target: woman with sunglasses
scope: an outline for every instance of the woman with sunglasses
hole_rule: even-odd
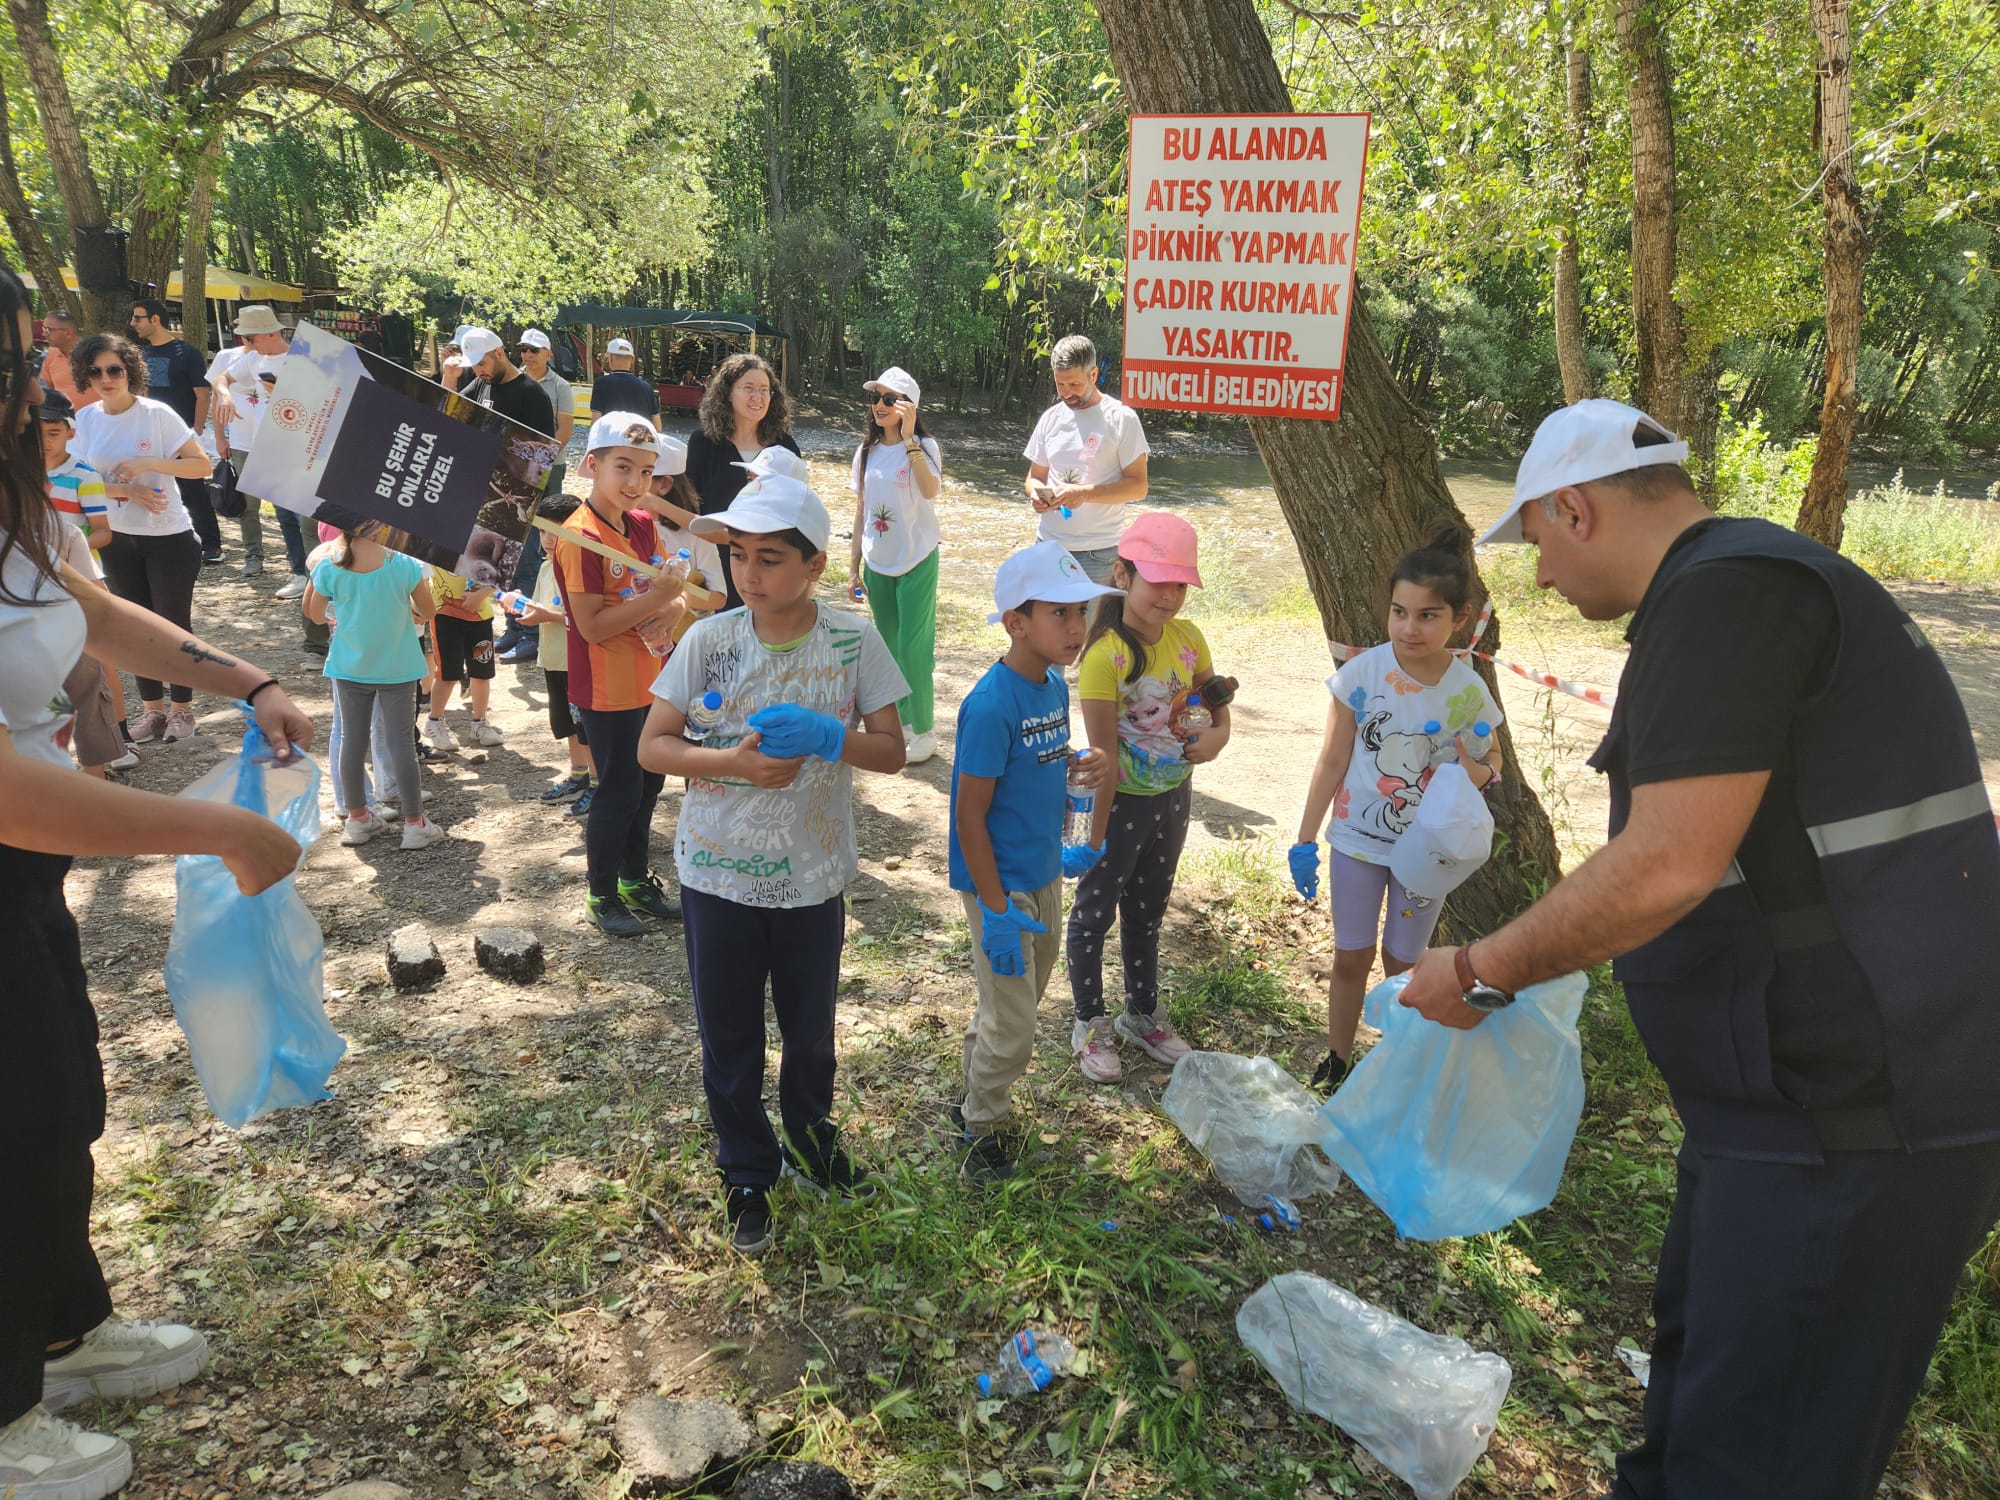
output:
[[[85,777],[70,768],[65,750],[71,712],[61,686],[82,652],[141,673],[173,669],[205,690],[252,702],[257,721],[284,756],[311,743],[312,724],[266,675],[92,585],[57,560],[62,519],[48,502],[39,440],[29,424],[41,391],[30,373],[28,297],[15,273],[0,263],[0,977],[0,1204],[0,1494],[23,1500],[98,1500],[122,1487],[133,1470],[128,1444],[50,1415],[75,1402],[154,1396],[198,1375],[207,1357],[207,1341],[191,1327],[119,1319],[88,1237],[94,1174],[91,1147],[105,1126],[105,1081],[76,922],[66,905],[63,882],[73,856],[203,853],[221,857],[246,893],[260,892],[294,871],[301,851],[284,830],[245,809],[167,797]]]
[[[212,466],[194,433],[170,406],[147,397],[147,366],[137,345],[120,334],[96,334],[81,341],[72,355],[74,368],[99,400],[78,412],[74,452],[102,476],[110,501],[111,544],[101,554],[107,583],[112,592],[184,630],[191,629],[194,586],[202,568],[202,549],[175,480],[208,476]],[[183,740],[195,732],[190,675],[182,674],[168,689],[156,677],[136,677],[144,711],[129,729],[134,742]]]
[[[687,440],[686,474],[700,500],[703,515],[725,511],[752,477],[743,466],[767,447],[780,446],[797,455],[800,451],[791,434],[787,395],[768,362],[753,353],[737,353],[724,360],[710,378],[699,408],[700,427]],[[728,608],[740,607],[742,600],[730,576],[727,548],[721,549]]]
[[[906,764],[927,761],[934,753],[934,679],[940,530],[934,503],[941,488],[941,451],[919,416],[919,382],[901,367],[891,367],[863,387],[871,393],[865,435],[854,456],[852,484],[857,500],[850,554],[851,576],[858,592],[865,593],[874,621],[911,690],[898,706],[906,742]]]

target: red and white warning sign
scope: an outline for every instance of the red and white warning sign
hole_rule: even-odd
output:
[[[1280,114],[1272,115],[1136,115],[1131,119],[1125,337],[1120,399],[1137,407],[1330,420],[1337,418],[1370,119],[1367,114]]]

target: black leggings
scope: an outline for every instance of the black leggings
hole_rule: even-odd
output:
[[[1115,916],[1120,926],[1127,1010],[1150,1016],[1158,1003],[1159,936],[1187,833],[1191,807],[1191,783],[1185,780],[1177,789],[1155,794],[1118,793],[1113,801],[1104,856],[1079,880],[1066,930],[1066,955],[1077,1020],[1091,1020],[1104,1014],[1103,947]]]
[[[649,846],[653,813],[664,784],[665,776],[642,769],[637,760],[637,751],[649,711],[646,707],[620,711],[595,710],[578,707],[573,711],[582,724],[596,764],[597,783],[586,822],[585,841],[590,895],[605,898],[617,896],[619,880],[642,881],[650,871]]]
[[[115,533],[101,555],[107,583],[113,594],[150,611],[183,629],[192,630],[192,601],[195,584],[202,567],[202,548],[193,530],[162,536]],[[140,698],[145,701],[159,701],[164,691],[160,680],[134,675]],[[193,688],[173,683],[171,693],[174,703],[192,703]]]

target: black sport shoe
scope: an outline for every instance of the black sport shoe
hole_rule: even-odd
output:
[[[761,1256],[773,1243],[767,1189],[754,1186],[737,1186],[728,1188],[725,1206],[726,1217],[731,1227],[731,1247],[747,1257]]]
[[[788,1160],[783,1167],[783,1174],[800,1182],[824,1198],[837,1196],[844,1201],[874,1197],[878,1186],[864,1169],[856,1165],[842,1148],[835,1146],[818,1162]]]
[[[997,1135],[988,1134],[972,1137],[966,1144],[960,1175],[966,1182],[983,1189],[995,1186],[1013,1177],[1016,1167]]]
[[[587,913],[591,921],[606,935],[621,938],[642,936],[648,930],[645,924],[621,899],[587,896]]]
[[[632,882],[622,879],[618,883],[619,898],[630,911],[650,916],[662,921],[681,920],[682,914],[681,907],[668,896],[657,874],[650,873],[641,880]]]
[[[1348,1061],[1329,1049],[1315,1070],[1307,1086],[1323,1098],[1329,1098],[1338,1089],[1348,1070]]]

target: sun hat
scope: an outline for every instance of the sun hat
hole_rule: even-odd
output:
[[[1198,536],[1191,524],[1177,515],[1156,511],[1142,514],[1128,526],[1117,544],[1118,555],[1130,563],[1146,582],[1156,584],[1183,583],[1199,587],[1201,580],[1197,565]]]
[[[544,350],[551,350],[551,343],[548,335],[539,329],[529,328],[522,335],[519,341],[520,346]]]
[[[475,366],[488,355],[504,347],[503,341],[489,328],[474,326],[467,329],[459,343],[464,363],[469,366]]]
[[[236,335],[247,335],[280,333],[284,330],[273,309],[267,305],[247,305],[240,308],[232,327]]]
[[[779,445],[772,445],[761,450],[748,461],[734,461],[734,466],[747,470],[753,484],[769,477],[779,476],[810,484],[809,467],[803,457]]]
[[[780,475],[772,475],[744,488],[726,510],[697,517],[689,528],[697,534],[718,537],[732,531],[752,535],[767,535],[796,528],[820,551],[825,551],[831,534],[831,522],[825,507],[813,490],[803,482]]]
[[[1525,505],[1562,489],[1645,467],[1685,463],[1690,445],[1657,421],[1632,406],[1596,397],[1556,410],[1541,422],[1518,469],[1513,501],[1497,522],[1480,537],[1479,544],[1523,542],[1519,513]]]
[[[630,340],[622,337],[615,337],[609,341],[605,347],[606,355],[632,356],[636,353],[634,347]]]
[[[1093,582],[1073,555],[1056,540],[1043,540],[1010,556],[999,567],[994,578],[994,612],[988,615],[988,623],[999,623],[1003,615],[1030,602],[1073,603],[1124,592],[1118,589]]]
[[[662,433],[658,438],[660,455],[654,466],[653,475],[678,475],[686,472],[686,460],[687,444],[680,438]]]

